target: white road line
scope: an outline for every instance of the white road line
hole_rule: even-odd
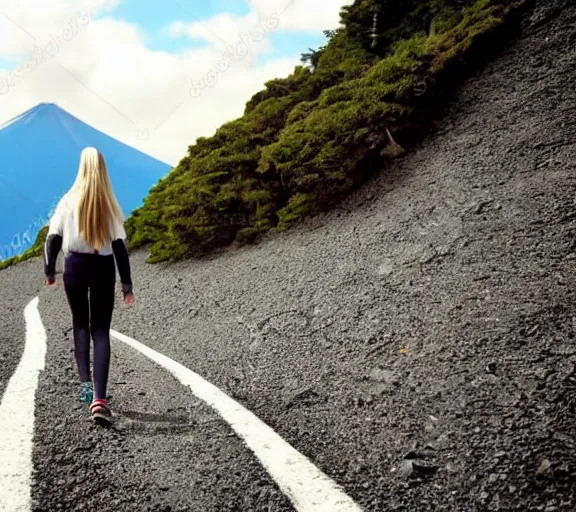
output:
[[[164,355],[129,337],[115,331],[111,331],[112,336],[140,352],[169,371],[185,386],[189,386],[195,396],[202,400],[218,412],[252,451],[294,506],[298,512],[362,512],[361,508],[339,488],[337,484],[318,469],[303,455],[297,451],[257,417],[216,387],[194,372]]]
[[[24,351],[20,362],[5,390],[0,409],[0,511],[19,512],[29,512],[31,507],[32,449],[33,443],[35,395],[38,383],[39,372],[44,369],[46,350],[46,333],[38,311],[38,296],[26,306],[24,313],[26,325],[26,338]]]

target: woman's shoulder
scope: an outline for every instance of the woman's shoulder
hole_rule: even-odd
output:
[[[60,200],[57,205],[56,210],[67,210],[73,207],[77,200],[77,195],[72,189],[64,194]]]
[[[112,216],[110,224],[111,232],[111,236],[112,240],[125,239],[126,235],[123,216],[122,217]]]
[[[56,205],[56,209],[60,208],[68,203],[70,196],[70,191],[68,191],[62,195],[58,201]]]
[[[54,222],[63,222],[74,210],[74,195],[72,191],[68,191],[62,196],[56,205],[51,217]]]

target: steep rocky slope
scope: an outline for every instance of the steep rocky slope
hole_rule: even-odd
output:
[[[439,133],[363,189],[333,213],[314,220],[293,233],[272,237],[260,246],[208,259],[169,266],[146,266],[142,252],[136,256],[136,280],[140,304],[135,316],[119,314],[116,325],[194,368],[246,404],[319,465],[370,510],[508,510],[575,510],[576,455],[575,294],[575,196],[576,8],[568,1],[540,1],[525,19],[522,36],[491,65],[462,88],[439,128]]]

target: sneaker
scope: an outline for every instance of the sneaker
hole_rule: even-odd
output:
[[[93,386],[92,382],[88,381],[89,382],[83,382],[81,385],[81,394],[80,401],[85,404],[91,404],[93,400],[94,391],[93,390]]]
[[[92,402],[90,407],[90,411],[95,422],[101,425],[112,425],[112,415],[110,409],[106,400],[102,399],[97,399]]]

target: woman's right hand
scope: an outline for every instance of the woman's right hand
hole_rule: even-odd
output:
[[[124,295],[124,302],[127,306],[131,306],[134,304],[135,300],[135,298],[133,292],[129,292]]]

